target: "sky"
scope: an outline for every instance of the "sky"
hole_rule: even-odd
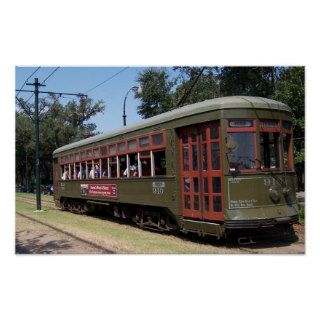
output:
[[[89,92],[87,95],[95,101],[103,100],[105,104],[105,111],[93,117],[90,121],[97,125],[97,131],[106,132],[119,128],[123,126],[123,106],[125,95],[132,86],[138,86],[136,80],[140,71],[141,72],[148,67],[129,67],[105,83]],[[127,66],[115,67],[61,67],[46,81],[46,87],[39,88],[40,90],[47,91],[75,93],[84,93],[122,70]],[[141,121],[141,117],[137,113],[137,107],[139,104],[139,100],[134,98],[134,94],[131,90],[127,98],[126,103],[127,126]],[[39,66],[16,66],[16,89],[19,90],[27,79]],[[40,83],[43,81],[54,71],[57,66],[51,66],[49,67],[42,67],[30,78],[28,82],[33,82],[35,77],[38,77]],[[32,93],[25,93],[21,92],[18,97],[28,99]],[[25,85],[22,90],[33,90],[34,87]],[[71,100],[61,98],[60,102],[64,104]],[[29,102],[34,102],[34,97],[32,97]],[[44,97],[47,95],[43,94],[39,97]]]

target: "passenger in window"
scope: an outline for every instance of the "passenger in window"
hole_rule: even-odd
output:
[[[80,179],[81,179],[81,172],[80,169],[77,175],[77,178]]]
[[[94,179],[94,168],[92,167],[89,173],[89,177],[90,179]]]
[[[94,174],[95,179],[96,178],[100,178],[100,169],[99,164],[97,164],[95,165]]]
[[[66,172],[65,170],[62,176],[62,180],[68,180],[69,178],[69,173],[67,169]]]
[[[133,165],[131,166],[130,167],[130,176],[137,176],[138,175],[137,170],[137,165]]]

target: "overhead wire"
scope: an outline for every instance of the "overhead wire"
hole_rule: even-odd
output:
[[[45,80],[41,82],[41,86],[42,85],[56,72],[60,67],[61,66],[57,67],[49,74]],[[27,102],[33,97],[34,93],[31,94],[31,95],[26,102]]]
[[[16,96],[17,98],[23,88],[31,77],[42,67],[39,66],[25,81],[20,89],[17,94]]]
[[[93,87],[84,93],[86,94],[92,91],[98,87],[114,78],[118,75],[130,67],[126,67],[120,70],[120,71],[108,78],[102,82]]]

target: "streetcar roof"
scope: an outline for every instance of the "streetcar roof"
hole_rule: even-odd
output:
[[[291,109],[286,104],[273,100],[261,97],[243,96],[232,96],[228,97],[224,97],[207,100],[197,103],[184,106],[141,121],[135,124],[101,134],[85,139],[66,145],[57,149],[53,153],[53,155],[72,149],[98,142],[109,138],[139,130],[145,128],[182,118],[202,113],[223,109],[264,109],[291,112]]]

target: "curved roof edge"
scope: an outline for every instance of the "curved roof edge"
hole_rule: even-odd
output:
[[[143,120],[133,125],[118,129],[75,142],[56,149],[53,153],[53,155],[64,151],[82,146],[88,144],[93,143],[115,136],[123,134],[159,124],[171,121],[171,120],[215,110],[226,109],[246,108],[265,109],[269,109],[281,111],[291,112],[291,108],[285,104],[274,100],[260,97],[244,96],[231,96],[229,97],[225,97],[212,99],[174,109],[165,113]]]

